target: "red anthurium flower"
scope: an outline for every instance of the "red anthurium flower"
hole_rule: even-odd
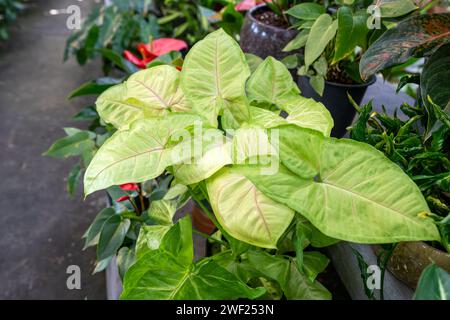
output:
[[[178,51],[188,48],[186,42],[177,39],[167,38],[162,38],[154,40],[149,44],[138,44],[137,49],[143,58],[141,59],[137,57],[129,51],[125,51],[124,55],[126,59],[134,64],[141,69],[145,69],[148,63],[152,61],[157,57],[168,53],[172,51]]]
[[[133,183],[126,183],[128,184],[124,184],[120,185],[120,188],[125,191],[135,191],[139,190],[139,186],[137,184]]]
[[[259,5],[265,2],[270,2],[272,1],[254,0],[246,0],[242,1],[235,6],[235,10],[238,11],[247,11],[258,5]]]
[[[130,198],[129,196],[123,196],[121,197],[117,199],[116,198],[116,202],[123,202],[131,199]]]
[[[147,50],[150,55],[154,55],[155,57],[163,55],[168,53],[172,51],[180,51],[187,48],[188,47],[186,43],[182,40],[175,39],[169,38],[161,38],[153,41],[149,44],[145,45]]]
[[[134,55],[134,54],[127,50],[124,51],[124,56],[127,60],[131,62],[138,67],[142,69],[146,68],[146,62],[145,64],[144,60],[140,59]]]

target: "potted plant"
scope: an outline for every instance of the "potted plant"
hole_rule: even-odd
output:
[[[318,4],[302,3],[292,8],[287,12],[297,18],[300,32],[298,36],[285,47],[283,51],[289,51],[300,48],[304,48],[304,54],[299,56],[298,83],[303,95],[321,102],[329,109],[335,121],[335,126],[331,135],[339,137],[346,133],[346,129],[352,122],[355,115],[355,111],[348,98],[349,94],[358,105],[362,100],[368,87],[377,81],[374,76],[364,80],[359,76],[358,67],[362,55],[378,36],[386,30],[385,24],[392,23],[392,19],[408,14],[417,9],[412,1],[378,1],[370,9],[374,11],[379,10],[378,15],[371,15],[368,9],[369,1],[346,2],[346,5],[336,4],[327,8],[321,8]],[[309,20],[311,8],[314,8],[315,20]],[[376,19],[383,20],[376,26]],[[390,10],[385,10],[388,5]]]
[[[240,43],[241,47],[244,52],[253,54],[264,59],[269,56],[271,56],[277,59],[282,59],[290,55],[281,50],[298,34],[297,30],[290,28],[291,26],[284,12],[290,5],[301,1],[275,1],[272,3],[265,1],[244,1],[235,6],[238,11],[248,11],[245,17],[243,26],[240,35]]]
[[[96,6],[83,24],[82,29],[75,32],[67,39],[64,60],[72,56],[76,57],[79,64],[83,65],[100,54],[102,49],[108,49],[120,54],[125,50],[135,47],[139,43],[150,43],[153,39],[166,37],[181,38],[189,44],[193,44],[213,29],[213,25],[225,25],[231,34],[240,28],[242,17],[230,7],[220,6],[221,12],[216,12],[213,8],[219,3],[215,1],[134,1],[112,1],[107,5]],[[110,70],[106,60],[105,71]]]
[[[366,78],[377,71],[405,62],[408,58],[426,56],[427,60],[420,75],[407,76],[401,80],[399,87],[411,82],[416,82],[420,87],[420,96],[416,106],[404,105],[400,107],[406,118],[402,119],[393,115],[371,113],[371,103],[359,109],[360,116],[351,132],[352,138],[374,145],[402,168],[416,183],[426,199],[433,218],[437,221],[443,244],[419,242],[400,243],[394,251],[388,265],[389,270],[397,277],[413,288],[417,285],[420,276],[425,268],[433,261],[448,272],[450,272],[449,236],[450,232],[450,166],[448,161],[450,148],[449,142],[450,126],[449,108],[450,92],[446,80],[450,73],[448,58],[450,54],[450,13],[413,16],[389,30],[372,45],[362,58],[360,68],[362,77]]]
[[[160,66],[140,71],[126,82],[110,89],[116,99],[108,101],[101,96],[97,105],[102,121],[120,124],[121,128],[96,152],[84,176],[85,195],[130,181],[138,183],[153,179],[168,170],[174,177],[167,193],[182,194],[195,200],[219,230],[207,239],[221,244],[219,251],[198,261],[193,262],[192,227],[189,216],[176,221],[166,214],[159,224],[142,226],[133,252],[137,260],[125,271],[123,299],[225,299],[248,298],[328,299],[331,295],[316,279],[329,261],[316,249],[344,240],[365,243],[388,243],[398,240],[441,240],[435,222],[422,212],[428,212],[425,200],[414,182],[393,163],[370,145],[349,140],[329,138],[333,120],[326,108],[319,103],[302,97],[288,70],[281,62],[269,57],[251,74],[244,55],[235,41],[222,30],[217,30],[195,45],[188,53],[181,72],[171,66]],[[127,102],[132,102],[136,108],[132,113]],[[282,109],[285,117],[279,116]]]

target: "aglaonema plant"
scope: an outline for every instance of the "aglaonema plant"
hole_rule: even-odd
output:
[[[315,279],[328,265],[328,259],[314,248],[324,247],[342,240],[364,243],[389,243],[399,241],[440,240],[437,228],[428,216],[429,208],[419,189],[402,170],[371,146],[350,140],[329,138],[333,122],[328,111],[319,103],[302,97],[289,72],[282,63],[270,57],[262,62],[251,72],[244,55],[235,41],[221,29],[210,34],[189,51],[181,72],[171,66],[159,66],[133,74],[127,81],[104,92],[97,101],[97,111],[104,122],[114,125],[118,130],[96,153],[85,174],[84,185],[86,195],[109,187],[131,182],[144,182],[169,171],[174,177],[166,196],[160,200],[161,208],[173,207],[173,195],[192,197],[216,225],[218,231],[207,239],[220,244],[220,250],[215,254],[193,262],[192,228],[189,215],[174,223],[174,210],[154,210],[147,213],[153,216],[152,222],[141,227],[133,253],[135,257],[125,273],[122,299],[227,299],[246,298],[329,299],[332,295]]]

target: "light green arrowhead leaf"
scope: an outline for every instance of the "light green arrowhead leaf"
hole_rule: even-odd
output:
[[[270,199],[258,190],[253,183],[252,183],[242,175],[234,173],[230,168],[224,168],[215,175],[207,180],[207,188],[212,208],[219,222],[225,230],[232,236],[237,239],[250,244],[266,248],[276,248],[277,242],[290,223],[294,215],[294,211],[287,207]]]
[[[209,129],[203,136],[201,143],[203,149],[201,155],[192,159],[189,163],[185,163],[175,166],[173,173],[177,180],[186,185],[194,184],[204,180],[210,177],[224,166],[233,163],[231,152],[231,142],[227,140],[222,131],[213,129]]]
[[[321,104],[312,99],[309,99],[299,96],[294,99],[285,103],[284,110],[289,114],[286,119],[288,123],[296,124],[300,127],[312,129],[322,133],[324,136],[329,137],[334,124],[333,118],[328,110]]]
[[[330,15],[325,13],[320,16],[314,23],[310,31],[308,39],[306,43],[305,50],[305,65],[307,69],[312,65],[315,60],[322,54],[328,44],[334,37],[336,33],[338,25],[338,21],[333,19]]]
[[[214,127],[218,127],[217,119],[218,115],[226,114],[239,123],[248,120],[248,112],[245,91],[245,83],[250,74],[250,71],[243,53],[236,41],[221,29],[209,34],[209,35],[192,47],[185,59],[181,79],[181,87],[194,111],[205,118]]]
[[[170,111],[177,112],[189,110],[179,84],[180,72],[171,66],[165,65],[161,65],[156,67],[140,71],[134,74],[124,83],[113,87],[104,92],[97,100],[96,104],[97,110],[100,116],[106,123],[110,123],[117,128],[125,128],[136,120],[148,117],[162,116],[166,114]]]
[[[313,131],[290,125],[277,127],[279,131],[280,157],[282,164],[275,175],[265,176],[259,174],[260,168],[243,167],[234,169],[248,178],[265,194],[274,200],[286,205],[303,215],[316,227],[326,235],[338,239],[361,243],[388,243],[402,241],[431,240],[439,240],[440,236],[434,223],[423,214],[430,211],[418,187],[400,168],[391,162],[381,153],[368,145],[344,139],[325,138]]]
[[[92,160],[85,174],[84,185],[86,195],[113,185],[120,185],[132,181],[136,183],[143,182],[154,178],[163,173],[167,166],[180,163],[190,156],[187,150],[191,148],[191,143],[188,136],[184,142],[177,144],[176,139],[189,134],[184,128],[192,126],[200,120],[197,116],[188,114],[174,113],[160,119],[145,119],[136,121],[126,130],[119,130],[106,142],[101,147]]]
[[[173,217],[175,213],[176,209],[176,205],[174,201],[167,200],[161,199],[163,200],[152,201],[148,210],[147,216],[154,222],[160,225],[173,225]]]
[[[265,102],[269,102],[274,104],[281,108],[286,100],[290,100],[300,95],[300,92],[290,73],[283,63],[277,60],[272,57],[268,57],[262,62],[248,80],[247,87],[248,96],[251,101]]]
[[[271,57],[269,57],[262,63],[250,78],[247,85],[247,89],[250,100],[261,102],[269,102],[288,112],[289,114],[285,121],[273,112],[264,110],[257,110],[253,107],[250,107],[251,121],[264,127],[267,128],[283,122],[292,123],[302,127],[309,128],[322,132],[324,135],[329,136],[334,123],[329,111],[321,104],[316,102],[312,99],[307,99],[300,96],[299,90],[287,68],[280,62]]]
[[[163,238],[170,229],[172,227],[169,225],[153,225],[149,226],[142,226],[140,230],[138,238],[136,244],[136,253],[138,259],[150,251],[159,249],[161,242]]]

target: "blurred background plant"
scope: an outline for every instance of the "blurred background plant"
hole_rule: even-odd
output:
[[[74,55],[80,65],[84,65],[88,60],[93,59],[101,53],[101,49],[109,49],[120,54],[127,49],[134,48],[137,43],[149,43],[153,39],[164,37],[179,38],[185,40],[190,46],[217,27],[223,27],[228,33],[238,36],[243,19],[243,15],[234,9],[235,2],[231,0],[183,0],[179,1],[167,0],[134,0],[126,1],[114,0],[107,6],[96,6],[84,23],[82,29],[72,34],[67,42],[64,58],[66,60]]]
[[[18,13],[25,8],[24,4],[20,1],[16,0],[0,0],[0,40],[8,40],[9,36],[8,28],[11,23],[16,20]]]

